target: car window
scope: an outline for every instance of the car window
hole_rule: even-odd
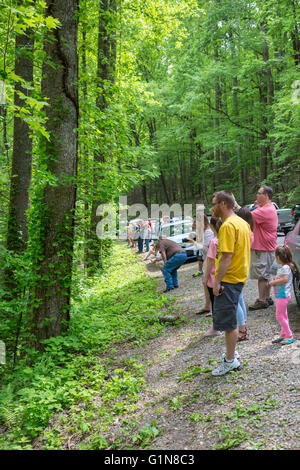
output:
[[[192,222],[186,222],[184,221],[180,223],[169,224],[162,226],[160,235],[163,237],[168,237],[183,234],[187,234],[191,232],[192,232]]]

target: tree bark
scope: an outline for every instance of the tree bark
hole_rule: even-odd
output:
[[[116,14],[117,10],[117,0],[99,0],[99,15],[98,38],[97,76],[98,93],[96,100],[96,105],[100,112],[103,112],[107,107],[111,98],[112,92],[112,86],[115,80],[116,58],[117,43],[115,27],[110,24],[111,19],[108,14]],[[91,211],[91,221],[87,256],[88,260],[87,264],[90,275],[93,273],[101,261],[100,252],[101,240],[97,239],[96,229],[99,218],[96,214],[98,206],[106,202],[99,199],[98,190],[102,178],[99,169],[105,161],[106,156],[102,148],[100,142],[99,149],[94,153],[93,186],[93,199]],[[105,89],[105,85],[108,85],[108,89]]]
[[[294,24],[294,28],[291,32],[291,36],[294,53],[293,56],[296,67],[300,66],[300,42],[298,26],[299,22],[299,17],[297,21],[297,18],[295,0],[291,0],[293,13]]]
[[[50,136],[50,141],[42,141],[43,162],[57,184],[48,183],[43,187],[40,203],[39,221],[40,227],[39,241],[40,245],[39,257],[35,262],[40,264],[37,274],[39,279],[33,300],[32,330],[36,339],[35,345],[40,349],[44,349],[40,341],[58,335],[68,328],[69,316],[74,233],[74,216],[76,196],[76,189],[75,180],[77,172],[77,162],[78,146],[77,141],[78,115],[78,94],[77,85],[78,77],[77,32],[78,0],[47,0],[47,14],[59,19],[61,26],[47,35],[45,43],[46,60],[43,67],[42,92],[49,104],[46,109],[46,126]]]
[[[219,128],[220,124],[219,113],[221,106],[221,89],[220,84],[219,77],[216,78],[215,89],[215,106],[216,110],[215,125],[217,138],[219,139]],[[216,146],[215,153],[215,165],[216,163],[215,180],[216,186],[219,186],[220,182],[220,164],[221,154],[219,141]],[[219,49],[215,48],[215,62],[217,63],[219,60],[219,55],[218,50]]]
[[[28,124],[15,114],[14,121],[13,148],[9,208],[7,243],[7,249],[19,252],[25,249],[28,236],[27,233],[27,211],[29,207],[29,188],[31,180],[32,140],[30,136],[30,130]],[[16,36],[15,45],[15,74],[21,77],[29,83],[33,82],[33,56],[34,38],[32,30],[27,30],[25,34]],[[28,90],[24,88],[19,81],[15,87],[14,103],[19,108],[24,107],[24,100],[20,97],[18,93],[28,94]]]
[[[237,151],[237,158],[239,167],[238,172],[239,183],[240,195],[240,201],[241,205],[245,205],[245,183],[243,177],[243,168],[241,150],[241,144],[239,140],[236,147]],[[233,103],[235,118],[237,121],[239,118],[239,113],[238,102],[237,91],[238,81],[236,76],[234,76],[233,79],[233,88],[234,86],[233,95]],[[239,139],[239,136],[236,137]]]

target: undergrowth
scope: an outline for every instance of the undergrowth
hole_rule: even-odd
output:
[[[156,289],[157,281],[145,275],[144,267],[124,244],[115,244],[111,256],[104,269],[92,278],[83,279],[77,274],[74,281],[70,326],[67,334],[45,341],[46,351],[42,353],[19,346],[19,358],[14,368],[8,351],[7,365],[0,365],[0,449],[33,449],[33,443],[40,440],[42,448],[49,449],[64,448],[66,444],[65,432],[76,434],[77,439],[81,440],[93,431],[93,438],[87,440],[84,448],[105,448],[108,444],[105,438],[99,434],[99,429],[103,429],[119,415],[124,414],[134,406],[144,385],[143,370],[140,364],[130,360],[123,368],[113,369],[108,356],[112,357],[116,344],[131,342],[138,344],[159,334],[163,328],[158,319],[158,312],[170,301],[165,297],[160,295]],[[50,421],[59,411],[61,415],[57,426],[44,432]]]

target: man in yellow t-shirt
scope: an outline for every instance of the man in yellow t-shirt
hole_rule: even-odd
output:
[[[250,264],[250,228],[248,223],[234,213],[235,200],[232,194],[226,191],[221,191],[213,194],[211,212],[214,217],[220,217],[223,222],[219,231],[219,236],[218,251],[216,259],[216,268],[214,285],[213,290],[214,295],[213,318],[213,329],[219,331],[225,331],[226,350],[226,354],[219,368],[211,372],[215,376],[223,375],[231,370],[239,370],[240,364],[235,349],[238,337],[237,320],[236,312],[240,294],[248,276]]]

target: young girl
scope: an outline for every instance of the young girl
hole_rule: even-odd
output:
[[[287,246],[281,246],[276,248],[275,253],[276,261],[280,266],[277,271],[276,278],[269,282],[269,286],[274,286],[274,290],[276,307],[276,318],[281,326],[281,333],[280,337],[272,341],[272,343],[280,343],[280,345],[286,345],[294,342],[295,340],[289,326],[287,311],[287,306],[290,300],[291,287],[292,287],[293,274],[295,267],[292,261],[292,254],[290,250]]]
[[[218,233],[222,223],[221,219],[215,217],[211,217],[210,226],[215,236],[210,242],[206,258],[205,268],[205,272],[202,280],[203,286],[207,287],[211,302],[213,311],[214,298],[213,291],[214,280],[215,268],[215,258],[217,253],[218,247]],[[202,337],[215,336],[219,336],[222,332],[214,330],[212,326],[210,328]]]

